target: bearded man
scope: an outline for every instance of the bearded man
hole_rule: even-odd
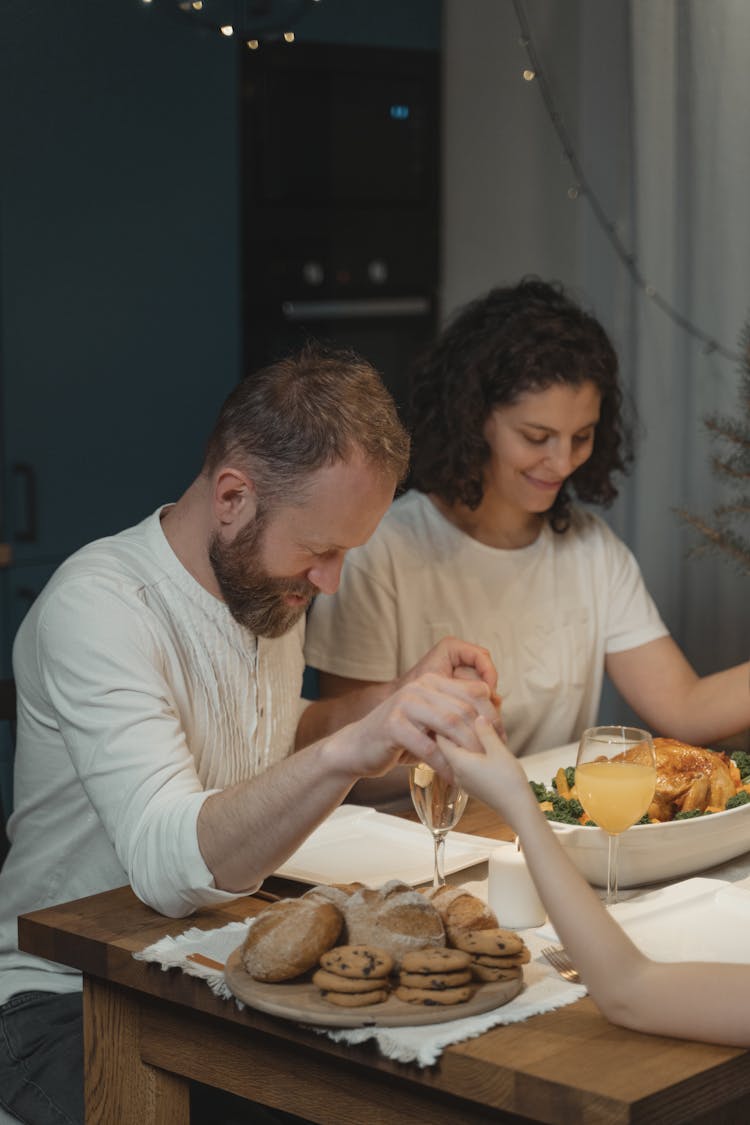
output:
[[[357,779],[380,777],[411,754],[446,770],[433,733],[479,749],[472,727],[477,713],[491,715],[495,671],[485,651],[457,640],[445,640],[400,681],[311,705],[301,699],[305,612],[315,594],[336,591],[345,551],[366,541],[387,509],[408,465],[408,439],[376,370],[356,356],[311,347],[240,382],[224,404],[208,443],[202,472],[175,504],[161,507],[137,526],[83,548],[59,568],[24,620],[13,647],[18,709],[14,812],[7,825],[11,846],[0,879],[0,1103],[29,1122],[81,1119],[80,977],[73,970],[21,953],[16,942],[16,915],[128,884],[153,909],[175,918],[254,890],[347,795]],[[467,666],[476,670],[474,680],[452,675]]]

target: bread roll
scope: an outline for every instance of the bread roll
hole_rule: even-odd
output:
[[[316,966],[321,955],[335,945],[342,930],[344,921],[342,912],[336,905],[316,896],[304,896],[299,899],[282,899],[263,910],[250,927],[242,949],[241,959],[248,974],[256,980],[274,982],[292,979]]]
[[[330,902],[343,911],[344,905],[350,896],[365,886],[362,882],[346,884],[321,884],[315,886],[304,894],[302,898]]]
[[[347,943],[373,945],[386,950],[393,958],[397,967],[404,952],[431,946],[445,946],[445,928],[437,911],[424,895],[398,880],[393,880],[378,889],[363,888],[349,897],[343,906]]]
[[[491,929],[498,926],[498,920],[489,906],[480,899],[459,886],[445,885],[426,894],[441,917],[450,944],[454,944],[454,936],[461,931]]]

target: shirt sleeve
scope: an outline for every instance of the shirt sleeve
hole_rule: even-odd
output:
[[[606,569],[609,576],[609,588],[605,650],[606,654],[614,654],[638,647],[670,634],[646,586],[639,566],[632,552],[608,527],[603,521],[599,521],[605,532],[604,548]]]
[[[197,817],[210,791],[201,786],[166,676],[156,629],[148,611],[132,589],[93,579],[74,579],[60,585],[41,610],[37,635],[37,675],[55,713],[65,746],[92,807],[104,827],[135,893],[147,904],[168,916],[181,917],[202,906],[238,897],[217,889],[197,843]]]

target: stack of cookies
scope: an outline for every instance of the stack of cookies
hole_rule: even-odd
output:
[[[440,948],[425,948],[418,951],[407,952],[402,958],[399,975],[399,984],[395,991],[396,998],[409,1003],[431,1006],[448,1006],[468,1001],[476,989],[472,986],[471,954],[458,949]]]
[[[513,931],[498,927],[489,929],[457,931],[453,936],[453,943],[457,950],[465,951],[470,958],[471,970],[474,979],[483,982],[503,981],[517,979],[522,976],[522,966],[530,960],[530,953],[521,937]]]
[[[322,998],[328,1002],[341,1007],[362,1007],[385,1002],[390,992],[389,975],[393,968],[393,960],[389,953],[376,947],[362,944],[349,944],[330,949],[320,957],[320,968],[313,974],[312,981],[320,990]]]
[[[516,932],[499,926],[497,918],[487,904],[460,886],[445,885],[427,894],[438,911],[444,924],[449,946],[470,953],[473,980],[480,982],[488,982],[518,979],[522,976],[522,966],[530,960],[530,953],[522,939]]]

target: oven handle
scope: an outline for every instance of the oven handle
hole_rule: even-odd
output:
[[[281,306],[284,317],[290,321],[328,320],[345,319],[420,316],[429,314],[431,310],[430,298],[425,297],[405,297],[403,298],[381,298],[338,300],[314,300],[284,301]]]

